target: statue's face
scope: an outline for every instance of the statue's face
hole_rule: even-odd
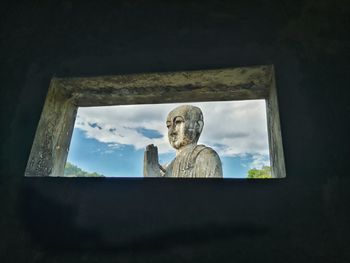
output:
[[[179,149],[189,144],[197,142],[203,126],[202,114],[199,108],[191,106],[185,105],[176,108],[170,112],[167,118],[166,124],[168,129],[168,136],[169,142],[174,149]]]

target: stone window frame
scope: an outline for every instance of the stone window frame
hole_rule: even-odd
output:
[[[78,107],[141,104],[150,104],[184,102],[219,101],[249,100],[256,99],[266,99],[266,109],[271,169],[273,179],[286,177],[277,95],[273,65],[263,65],[259,66],[192,71],[135,74],[108,76],[61,78],[53,77],[50,83],[47,96],[38,126],[25,172],[25,176],[31,177],[64,176],[64,170]]]

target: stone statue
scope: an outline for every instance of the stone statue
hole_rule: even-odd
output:
[[[165,166],[159,165],[158,158],[158,151],[156,146],[152,145],[147,145],[144,157],[144,177],[171,177],[194,178],[222,178],[222,168],[220,159],[217,153],[212,149],[204,145],[198,145],[197,143],[204,125],[203,116],[201,109],[197,107],[189,105],[182,105],[172,110],[168,115],[166,122],[168,130],[168,138],[171,145],[176,151],[176,157],[171,163]]]

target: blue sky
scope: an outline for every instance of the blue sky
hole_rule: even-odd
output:
[[[170,110],[181,104],[158,104],[156,105],[138,105],[95,107],[78,108],[78,111],[68,156],[68,161],[89,172],[96,172],[109,177],[143,177],[143,159],[144,149],[148,144],[152,143],[158,146],[160,164],[169,163],[175,156],[175,152],[168,143],[165,122],[166,116]],[[199,143],[210,146],[217,151],[221,159],[225,178],[246,178],[248,169],[259,168],[264,165],[269,165],[269,160],[265,103],[262,99],[252,101],[216,102],[190,103],[185,103],[198,106],[202,109],[204,117],[204,128]]]

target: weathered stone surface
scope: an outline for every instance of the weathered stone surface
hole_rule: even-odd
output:
[[[160,177],[161,175],[158,158],[158,151],[157,147],[152,144],[147,146],[144,155],[144,177]]]
[[[155,103],[207,101],[215,101],[254,99],[260,99],[268,96],[268,88],[271,82],[272,66],[257,66],[253,67],[249,67],[208,70],[199,71],[177,72],[142,74],[135,74],[115,76],[105,76],[81,78],[58,78],[56,84],[59,89],[63,90],[72,97],[77,105],[82,106],[94,106],[117,105]]]
[[[72,134],[77,110],[77,106],[72,102],[62,90],[55,88],[54,79],[51,83],[46,99],[46,100],[38,126],[25,174],[27,176],[64,176],[64,168],[68,153],[70,141]]]
[[[203,145],[197,145],[198,140],[203,129],[204,123],[202,111],[197,107],[189,105],[183,105],[176,108],[169,113],[166,122],[168,130],[168,139],[172,147],[176,149],[176,157],[170,164],[165,167],[165,172],[161,174],[160,168],[156,169],[158,165],[158,156],[155,156],[156,152],[154,149],[150,155],[150,151],[155,148],[152,144],[146,147],[145,156],[149,156],[144,163],[144,176],[147,177],[151,176],[156,177],[162,176],[167,177],[196,178],[207,178],[211,177],[222,178],[222,167],[220,159],[217,153],[212,149]]]

